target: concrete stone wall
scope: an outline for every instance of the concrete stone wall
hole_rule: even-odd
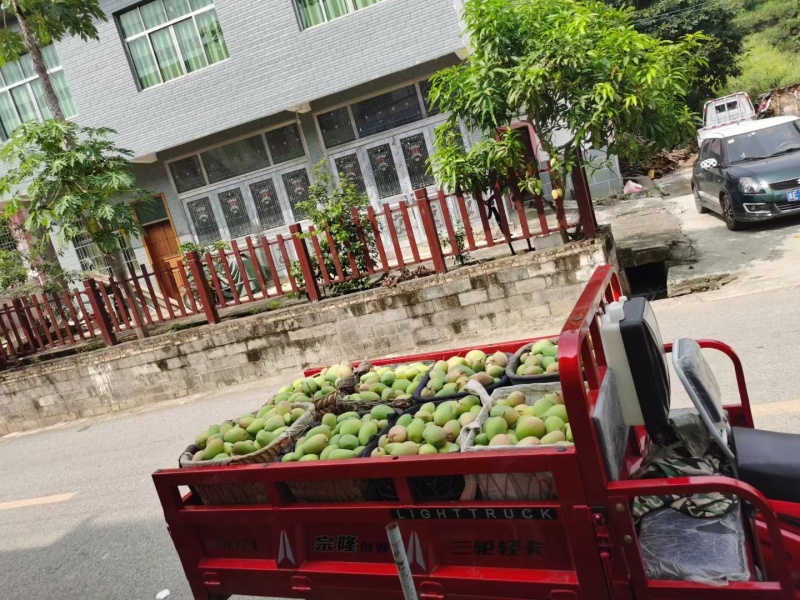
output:
[[[417,351],[427,345],[450,343],[457,348],[460,338],[490,331],[521,337],[569,314],[583,286],[598,265],[616,262],[612,237],[606,237],[463,268],[453,272],[349,296],[202,327],[0,373],[0,435],[176,398],[275,375],[295,378],[301,369],[346,359],[355,360]]]

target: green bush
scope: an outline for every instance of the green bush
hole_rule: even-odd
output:
[[[12,251],[0,250],[0,290],[6,290],[12,287],[23,284],[28,280],[28,269],[20,253]]]
[[[745,40],[746,53],[743,63],[743,71],[741,75],[730,80],[727,88],[727,92],[746,91],[756,103],[758,97],[771,89],[800,83],[800,62],[798,54],[779,49],[774,46],[764,42],[761,34],[756,34]]]

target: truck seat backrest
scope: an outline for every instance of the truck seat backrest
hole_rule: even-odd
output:
[[[734,456],[728,444],[729,428],[724,410],[721,392],[717,379],[702,354],[702,349],[695,340],[684,338],[675,338],[672,351],[673,366],[679,379],[685,387],[687,393],[712,437],[725,455],[733,461]]]
[[[628,436],[628,428],[624,423],[618,391],[613,371],[608,368],[599,391],[592,418],[601,450],[608,478],[615,481],[620,479],[623,462]]]

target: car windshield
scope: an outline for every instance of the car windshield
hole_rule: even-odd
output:
[[[800,150],[800,121],[795,120],[770,127],[726,138],[727,146],[727,152],[730,164],[766,158]]]

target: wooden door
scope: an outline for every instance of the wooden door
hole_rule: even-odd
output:
[[[157,279],[164,294],[174,299],[178,299],[178,287],[172,275],[172,266],[181,258],[178,237],[170,220],[166,220],[144,226],[145,233],[144,240],[149,257],[157,275]]]

